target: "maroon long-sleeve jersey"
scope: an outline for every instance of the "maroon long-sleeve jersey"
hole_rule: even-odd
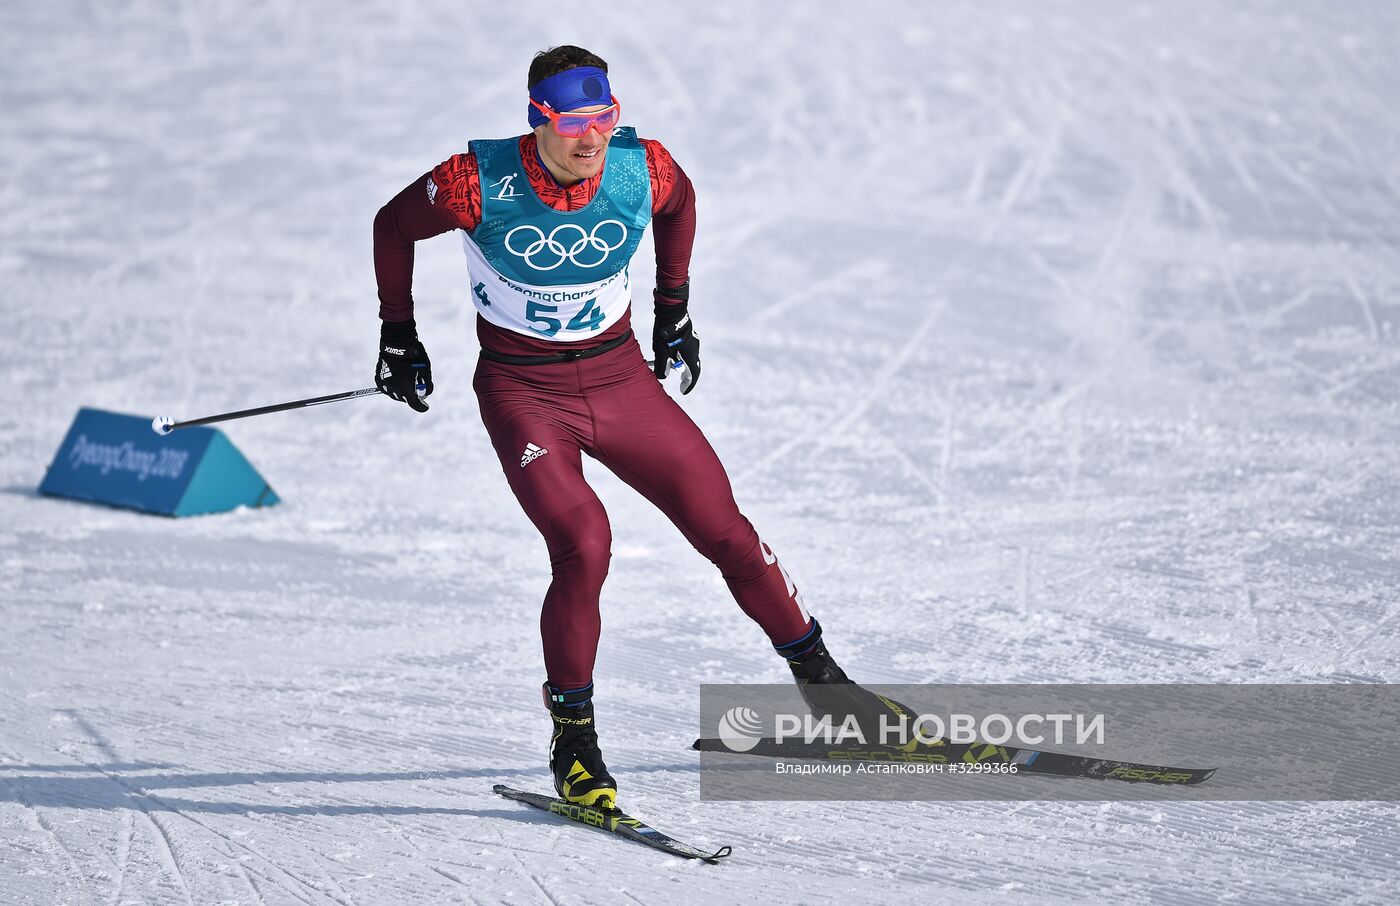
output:
[[[374,259],[382,320],[400,322],[413,318],[412,278],[415,242],[458,229],[473,230],[481,221],[481,187],[475,154],[468,152],[454,155],[404,188],[379,210],[374,222]],[[667,290],[686,283],[695,232],[695,197],[691,181],[659,141],[639,139],[646,152],[653,199],[652,224],[657,268],[656,286]],[[572,186],[561,186],[546,169],[537,152],[535,135],[529,133],[520,138],[520,153],[531,188],[542,202],[559,211],[577,211],[591,202],[602,183],[603,172]],[[509,331],[477,317],[477,333],[482,346],[498,352],[517,355],[550,355],[558,352],[556,344]],[[597,341],[605,342],[630,330],[630,311],[600,334]],[[674,304],[672,300],[658,295],[658,304]]]

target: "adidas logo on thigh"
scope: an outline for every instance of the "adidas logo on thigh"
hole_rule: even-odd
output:
[[[536,459],[546,454],[549,450],[538,446],[531,442],[527,442],[525,449],[521,457],[520,463],[520,467],[523,468]]]

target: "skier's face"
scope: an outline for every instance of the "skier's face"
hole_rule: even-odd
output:
[[[552,174],[561,184],[571,185],[592,177],[601,170],[610,136],[591,128],[581,137],[573,138],[559,135],[551,123],[546,122],[535,128],[539,151],[542,159]],[[606,105],[582,108],[575,112],[591,112],[606,109]]]

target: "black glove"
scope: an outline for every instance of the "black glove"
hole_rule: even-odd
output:
[[[656,289],[655,294],[655,317],[652,342],[654,359],[653,364],[655,376],[661,381],[669,373],[673,361],[679,360],[683,364],[685,372],[682,382],[682,394],[688,394],[698,381],[702,368],[699,354],[700,342],[688,313],[689,281],[674,289]]]
[[[417,337],[415,320],[410,319],[403,322],[383,322],[375,381],[379,390],[397,401],[404,402],[418,412],[427,412],[429,407],[420,396],[428,396],[434,391],[429,357]]]

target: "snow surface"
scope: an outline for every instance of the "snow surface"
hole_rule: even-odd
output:
[[[615,547],[597,679],[604,746],[630,809],[694,844],[735,846],[727,865],[688,863],[569,825],[491,795],[493,782],[546,788],[536,608],[549,579],[543,545],[508,493],[475,412],[473,316],[457,241],[443,237],[418,249],[418,317],[437,370],[430,415],[375,398],[234,423],[226,430],[286,500],[275,508],[179,521],[37,497],[34,490],[78,405],[184,418],[369,384],[377,326],[369,225],[379,204],[471,139],[521,132],[528,56],[549,43],[581,42],[608,57],[628,121],[665,142],[697,184],[701,208],[693,305],[705,344],[705,378],[684,402],[728,464],[742,506],[794,575],[848,671],[866,682],[1394,682],[1400,680],[1399,258],[1400,12],[1394,3],[656,4],[175,2],[54,2],[0,8],[0,288],[6,404],[0,426],[0,901],[7,903],[875,903],[996,897],[999,902],[1396,901],[1400,822],[1395,804],[699,803],[693,738],[699,681],[781,682],[784,669],[705,563],[660,515],[600,468],[589,472],[612,515]]]

